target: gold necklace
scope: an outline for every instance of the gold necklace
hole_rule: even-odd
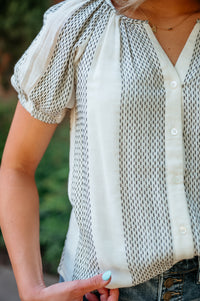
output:
[[[150,25],[150,24],[149,22],[150,27],[151,25],[151,27],[153,32],[156,33],[158,29],[160,30],[167,31],[171,31],[175,28],[182,24],[185,21],[191,16],[199,11],[198,9],[197,11],[196,11],[193,13],[188,15],[182,20],[178,23],[173,26],[172,26],[165,28],[158,26],[154,24],[153,24]],[[149,21],[148,18],[144,12],[141,8],[139,8],[143,15],[144,15],[145,19],[147,19]]]

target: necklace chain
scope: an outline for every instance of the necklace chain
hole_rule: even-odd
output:
[[[172,30],[180,25],[189,18],[189,17],[198,12],[199,11],[195,11],[194,13],[188,15],[182,20],[178,23],[173,26],[172,26],[165,28],[158,26],[154,24],[152,24],[150,25],[152,29],[152,30],[155,34],[159,28],[159,30],[168,31],[172,31]],[[144,15],[145,19],[147,19],[149,22],[148,18],[144,12],[141,8],[139,8],[143,15]]]

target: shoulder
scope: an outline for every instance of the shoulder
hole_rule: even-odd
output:
[[[106,14],[110,15],[109,7],[104,0],[66,0],[49,8],[44,15],[44,24],[43,26],[46,37],[47,35],[52,39],[56,38],[58,42],[63,43],[68,42],[76,43],[78,39],[82,41],[88,37],[97,25],[101,26],[102,17],[105,17],[105,13]]]
[[[77,18],[81,16],[79,15],[86,15],[84,16],[89,17],[94,14],[98,13],[98,10],[105,5],[105,0],[65,0],[60,3],[50,7],[45,13],[44,16],[44,24],[49,23],[56,22],[57,26],[62,23],[67,21],[70,18]]]
[[[36,118],[49,123],[60,122],[64,115],[65,109],[74,106],[74,100],[73,91],[74,61],[76,52],[80,49],[79,54],[83,51],[85,45],[92,35],[95,35],[95,31],[99,24],[102,16],[106,9],[104,0],[66,0],[50,8],[44,15],[44,23],[40,32],[24,54],[15,66],[14,73],[11,80],[13,86],[19,94],[19,98],[23,106]]]

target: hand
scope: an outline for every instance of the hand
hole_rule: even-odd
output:
[[[119,290],[117,289],[113,289],[109,290],[105,288],[101,288],[103,289],[98,289],[99,297],[95,296],[97,295],[93,293],[88,293],[85,295],[88,301],[117,301],[119,296]]]
[[[102,279],[102,275],[99,275],[92,278],[85,280],[77,280],[75,281],[58,283],[48,287],[41,287],[37,288],[37,290],[32,293],[32,297],[22,298],[22,301],[82,301],[85,294],[89,301],[95,301],[99,300],[95,295],[89,292],[96,290],[99,292],[101,301],[118,301],[118,289],[109,290],[105,288],[109,283],[112,279],[106,280],[106,281]]]

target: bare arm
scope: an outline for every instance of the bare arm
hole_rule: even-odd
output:
[[[42,270],[40,255],[39,236],[39,200],[34,178],[35,171],[57,126],[43,123],[31,117],[20,104],[18,104],[7,141],[2,160],[0,178],[0,222],[2,230],[7,246],[12,263],[14,272],[18,283],[19,292],[26,295],[25,289],[29,290],[30,287],[43,285]]]
[[[44,287],[39,240],[39,198],[34,178],[36,169],[47,147],[56,128],[56,125],[46,124],[31,117],[20,104],[18,104],[7,141],[3,155],[0,173],[0,223],[2,231],[7,247],[18,286],[20,296],[22,300],[32,300],[65,301],[82,300],[81,296],[95,289],[102,288],[108,284],[110,280],[104,281],[99,276],[86,280],[57,284],[49,288]],[[109,295],[106,290],[104,292],[105,296],[104,300],[109,300],[111,301],[118,300],[118,292],[114,290]]]

